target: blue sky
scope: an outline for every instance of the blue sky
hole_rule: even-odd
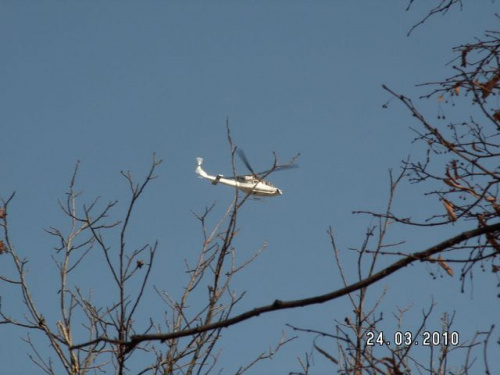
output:
[[[130,170],[137,179],[145,175],[154,152],[163,162],[154,181],[141,201],[132,225],[136,243],[159,240],[160,248],[152,284],[176,295],[185,283],[183,259],[195,259],[201,244],[201,228],[192,214],[215,202],[214,222],[233,198],[231,188],[213,186],[195,176],[195,157],[203,156],[207,172],[230,174],[230,161],[225,126],[228,117],[235,144],[244,149],[257,170],[271,166],[273,150],[284,161],[300,151],[300,169],[273,175],[271,179],[286,194],[266,201],[248,202],[238,220],[242,231],[235,244],[243,260],[266,240],[270,248],[236,280],[235,288],[248,293],[238,312],[279,299],[296,299],[329,291],[341,286],[326,231],[330,224],[336,231],[339,248],[359,247],[370,219],[350,214],[357,209],[382,210],[388,194],[388,168],[398,169],[401,159],[422,154],[409,127],[417,124],[395,100],[385,109],[381,108],[391,97],[381,89],[382,84],[416,98],[425,90],[414,85],[450,75],[451,49],[496,26],[495,7],[490,1],[465,2],[463,10],[433,18],[407,38],[408,29],[422,17],[432,2],[426,1],[406,12],[402,2],[278,1],[191,1],[109,1],[65,2],[5,1],[0,4],[1,85],[0,92],[0,196],[5,198],[16,190],[10,213],[11,237],[19,253],[30,259],[29,283],[44,315],[50,316],[54,309],[50,302],[57,295],[55,268],[50,257],[54,241],[43,231],[46,227],[67,225],[58,208],[77,160],[81,161],[78,183],[84,203],[100,195],[104,201],[118,199],[117,216],[123,211],[128,189],[119,171]],[[432,279],[424,265],[417,265],[380,283],[389,289],[382,308],[388,317],[395,308],[415,304],[411,312],[416,320],[433,298],[438,303],[433,324],[439,327],[439,311],[456,311],[457,328],[466,338],[497,320],[496,280],[488,274],[475,278],[473,290],[461,295],[458,277]],[[224,331],[220,364],[229,374],[277,341],[285,323],[326,330],[351,312],[346,299],[310,308],[270,314]],[[37,369],[27,359],[28,346],[20,340],[22,331],[2,326],[9,340],[0,339],[0,363],[11,374],[35,373]],[[435,198],[422,198],[422,187],[404,185],[395,200],[402,213],[421,218],[441,208]],[[311,349],[311,336],[292,342],[273,361],[263,363],[251,373],[285,373],[299,369],[296,357]],[[460,231],[459,227],[422,232],[405,227],[391,233],[391,239],[407,241],[402,251],[418,251]],[[96,279],[104,269],[94,262],[87,262],[75,280],[104,298],[112,291]],[[4,309],[15,315],[23,311],[13,290],[0,286]],[[141,316],[145,319],[164,308],[152,294]],[[439,104],[432,100],[418,102],[425,114],[436,119]],[[320,374],[332,372],[328,364],[317,357],[315,373]],[[444,108],[456,117],[469,113],[465,108]],[[347,254],[345,268],[354,265]]]

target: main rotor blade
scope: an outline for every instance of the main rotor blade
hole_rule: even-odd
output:
[[[273,168],[269,169],[265,171],[256,173],[256,175],[262,176],[272,172],[283,171],[283,170],[292,169],[298,168],[299,166],[295,164],[290,164],[292,165],[287,165],[277,166]]]
[[[241,149],[237,149],[238,156],[240,157],[242,161],[250,172],[255,176],[257,176],[257,175],[251,166],[243,150]]]

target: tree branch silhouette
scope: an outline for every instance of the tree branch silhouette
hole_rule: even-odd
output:
[[[463,242],[473,238],[495,232],[500,230],[500,223],[495,224],[463,232],[423,251],[413,253],[395,262],[391,265],[365,279],[329,293],[297,300],[284,301],[277,299],[271,304],[259,307],[253,309],[228,319],[214,323],[195,327],[177,332],[139,335],[132,335],[129,341],[123,342],[105,337],[101,337],[94,340],[73,346],[73,349],[79,349],[102,342],[124,345],[129,351],[136,347],[140,343],[148,341],[164,341],[176,338],[199,335],[204,332],[222,328],[226,328],[241,322],[245,321],[263,314],[281,310],[303,307],[327,302],[346,295],[375,283],[380,280],[417,261],[422,261],[435,262],[430,257]]]

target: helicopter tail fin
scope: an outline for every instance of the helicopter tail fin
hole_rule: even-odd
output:
[[[198,164],[196,169],[195,172],[202,177],[207,177],[208,175],[201,167],[203,163],[203,158],[199,157],[196,158]]]

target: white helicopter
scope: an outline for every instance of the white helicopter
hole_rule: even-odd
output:
[[[219,184],[219,183],[234,187],[247,194],[255,196],[265,196],[267,197],[281,195],[284,193],[281,189],[277,188],[270,182],[263,179],[270,173],[276,171],[299,167],[293,163],[295,159],[295,157],[290,164],[280,166],[276,165],[272,168],[263,172],[255,173],[247,160],[246,156],[242,150],[237,150],[238,154],[247,168],[252,173],[248,175],[241,175],[224,179],[223,175],[219,174],[215,176],[210,175],[202,169],[203,158],[199,157],[196,158],[198,165],[195,171],[200,177],[212,181],[213,186]]]

